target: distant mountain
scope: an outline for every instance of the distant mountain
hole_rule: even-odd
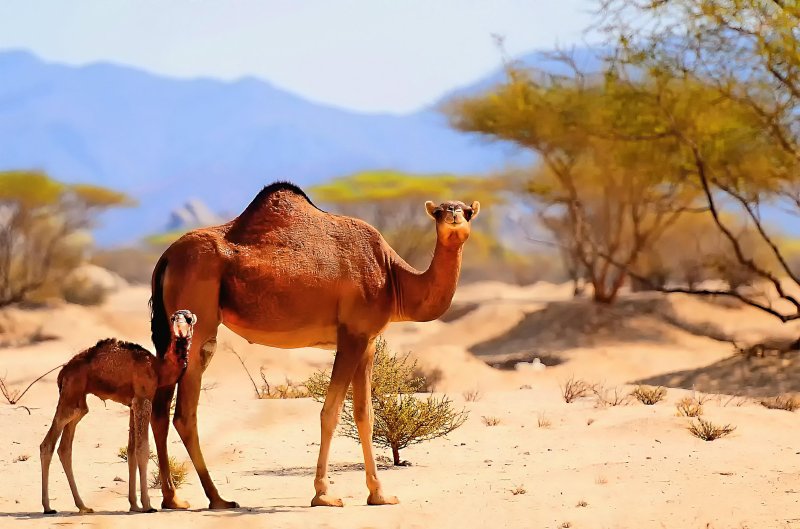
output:
[[[443,116],[431,108],[407,115],[363,114],[313,103],[251,77],[232,82],[207,79],[182,80],[164,77],[116,64],[95,64],[79,67],[48,63],[25,51],[0,52],[0,168],[40,168],[63,180],[98,183],[126,191],[140,202],[136,209],[110,212],[97,233],[100,243],[115,244],[133,241],[145,234],[163,230],[170,213],[194,196],[215,211],[240,211],[260,187],[276,179],[289,179],[303,186],[360,170],[388,168],[411,172],[481,173],[502,167],[520,154],[510,145],[491,144],[449,129]]]

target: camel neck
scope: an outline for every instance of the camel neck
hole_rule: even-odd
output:
[[[191,344],[191,339],[184,337],[173,337],[168,350],[162,359],[160,359],[158,374],[159,379],[158,386],[166,386],[175,384],[179,379],[185,370],[183,366],[184,359],[188,359],[188,355]]]
[[[432,260],[427,270],[420,272],[414,269],[401,260],[393,265],[394,278],[396,282],[396,314],[394,319],[398,321],[414,321],[421,322],[434,320],[446,312],[450,306],[459,279],[462,256],[462,245],[454,246],[447,246],[437,240]]]

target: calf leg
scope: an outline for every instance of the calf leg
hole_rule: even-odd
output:
[[[152,400],[136,397],[133,402],[132,408],[135,431],[136,457],[138,465],[140,484],[142,511],[150,513],[157,511],[151,505],[148,492],[147,473],[147,468],[149,456],[149,427],[152,410]]]
[[[132,407],[129,416],[129,435],[127,451],[127,458],[129,474],[129,500],[131,512],[141,512],[142,508],[138,504],[136,491],[138,466],[138,457],[136,441],[134,414]]]
[[[66,425],[72,421],[77,413],[77,409],[66,405],[62,395],[59,400],[52,424],[40,446],[40,454],[42,477],[42,500],[43,510],[45,514],[54,514],[57,512],[50,507],[49,498],[49,469],[56,443],[61,435]]]
[[[79,494],[74,477],[72,465],[72,447],[76,428],[81,419],[88,413],[88,408],[84,400],[79,407],[75,416],[72,421],[65,426],[58,448],[58,454],[67,477],[72,494],[76,505],[81,513],[93,513],[94,511],[85,505]]]

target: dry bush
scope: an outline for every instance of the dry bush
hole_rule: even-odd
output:
[[[482,421],[484,425],[489,426],[495,426],[500,424],[501,423],[501,419],[495,416],[482,416]]]
[[[128,450],[127,446],[123,446],[119,448],[117,455],[119,458],[126,462],[128,461]],[[149,459],[157,465],[158,464],[157,459],[157,455],[151,450],[149,453]]]
[[[551,427],[552,424],[549,418],[544,414],[539,414],[537,418],[537,423],[539,428],[547,428]]]
[[[16,404],[20,396],[20,390],[15,388],[10,388],[7,384],[5,375],[4,377],[0,377],[0,393],[6,401],[10,404]]]
[[[607,388],[602,385],[597,385],[593,388],[593,392],[596,398],[596,406],[602,408],[602,407],[628,405],[631,395],[623,389],[618,387]]]
[[[452,402],[447,396],[437,397],[430,395],[423,399],[415,396],[426,385],[425,380],[415,375],[416,362],[409,361],[409,355],[399,355],[391,352],[385,340],[378,338],[375,344],[375,354],[371,380],[372,403],[375,421],[372,439],[374,443],[391,449],[394,465],[401,465],[400,450],[408,446],[444,436],[461,426],[467,420],[468,412],[463,409],[459,411],[453,408]],[[354,416],[352,389],[348,389],[341,418],[340,434],[355,440],[360,440]],[[304,383],[311,397],[320,402],[324,402],[330,382],[330,372],[318,371]]]
[[[728,396],[728,398],[723,400],[723,395],[718,395],[717,398],[718,404],[723,407],[733,406],[736,407],[740,407],[750,401],[747,397],[738,395],[732,395]]]
[[[260,376],[262,381],[262,385],[257,391],[257,395],[259,399],[284,399],[305,398],[310,396],[308,389],[305,386],[296,384],[286,377],[285,384],[278,385],[272,388],[266,378],[263,366],[260,370]]]
[[[471,389],[473,390],[463,391],[462,395],[465,401],[470,402],[476,402],[481,399],[481,395],[480,391],[476,389]]]
[[[582,500],[578,502],[576,506],[579,507],[587,507],[588,505],[588,503],[584,500]]]
[[[703,408],[699,401],[689,397],[685,397],[676,404],[677,415],[688,417],[697,417],[703,413]]]
[[[657,387],[639,385],[630,394],[645,405],[653,405],[659,402],[665,398],[667,393],[665,388],[661,386]]]
[[[714,425],[714,424],[701,418],[697,418],[695,421],[691,421],[688,429],[692,435],[706,441],[712,441],[728,435],[733,432],[736,428],[729,425],[721,426]]]
[[[778,409],[793,412],[799,408],[800,408],[800,399],[792,395],[781,395],[775,397],[762,399],[760,402],[762,406],[771,409]]]
[[[570,377],[561,386],[562,397],[566,403],[571,403],[580,398],[588,397],[594,390],[596,386],[590,384],[583,380]]]
[[[187,482],[189,470],[186,462],[178,462],[173,456],[169,456],[168,461],[170,478],[175,488],[178,489]],[[149,487],[153,489],[161,488],[162,483],[160,473],[158,466],[157,459],[154,460],[156,468],[151,471],[150,476]]]
[[[608,483],[608,479],[606,477],[602,476],[601,476],[597,478],[596,477],[595,483],[597,484],[604,485]]]
[[[511,491],[512,495],[516,496],[517,495],[523,495],[527,493],[527,490],[522,485],[518,485],[513,489]]]

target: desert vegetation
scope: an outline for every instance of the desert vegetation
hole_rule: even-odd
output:
[[[416,363],[410,360],[408,355],[393,353],[384,339],[377,339],[372,379],[372,401],[375,419],[373,441],[377,445],[391,449],[394,465],[401,465],[400,450],[408,446],[444,436],[463,425],[468,417],[468,411],[455,409],[447,396],[436,397],[432,394],[423,399],[414,395],[425,385],[424,380],[414,376]],[[359,441],[352,405],[352,389],[349,389],[341,417],[340,434]],[[318,371],[306,381],[305,385],[311,397],[320,402],[324,401],[330,379],[330,372]]]
[[[691,420],[688,428],[689,432],[694,436],[705,441],[712,441],[730,435],[736,428],[728,424],[723,426],[717,425],[708,420],[699,417],[692,421]]]

